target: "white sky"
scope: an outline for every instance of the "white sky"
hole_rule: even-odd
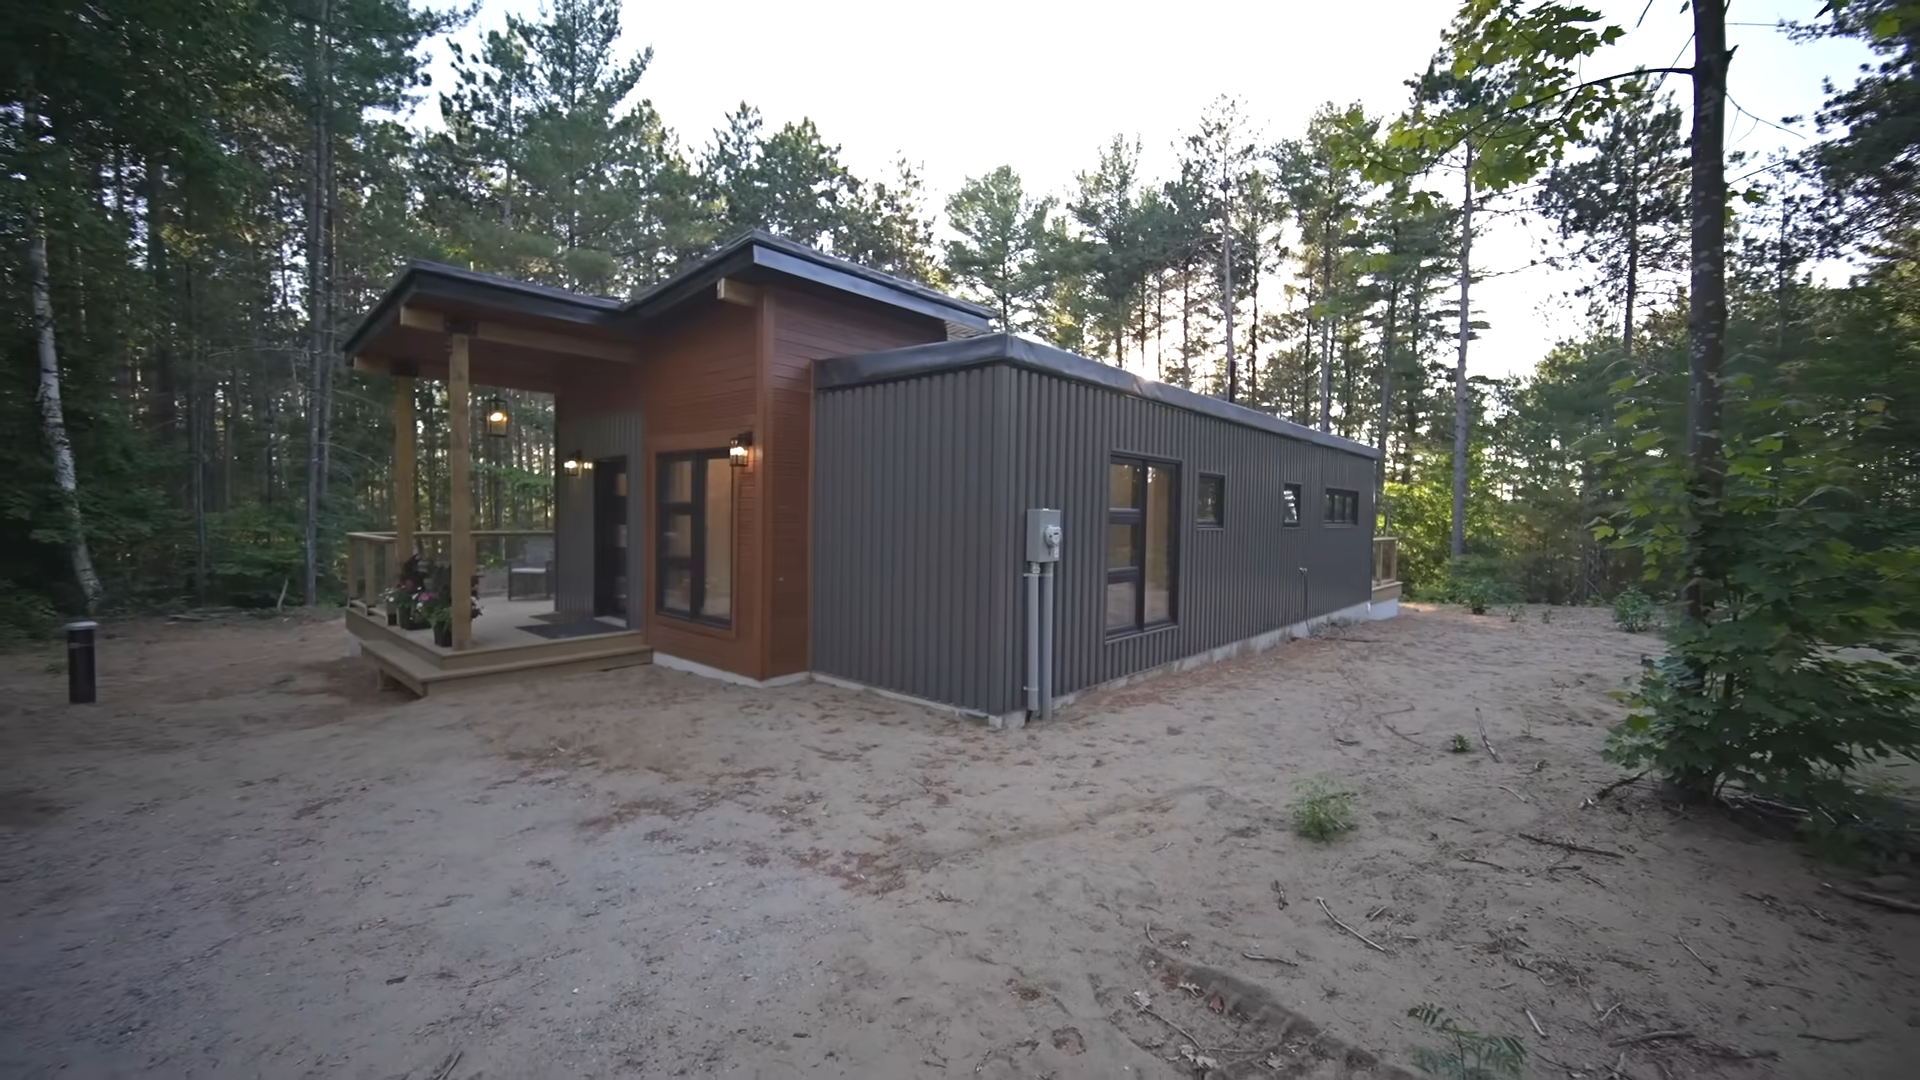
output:
[[[1319,103],[1360,101],[1370,113],[1395,113],[1406,101],[1405,81],[1425,68],[1456,0],[1275,0],[1171,6],[1037,0],[974,0],[963,5],[860,0],[815,4],[778,0],[734,0],[725,4],[648,4],[625,0],[625,42],[656,51],[640,90],[687,145],[701,147],[728,111],[743,100],[759,107],[771,127],[810,116],[857,175],[885,178],[900,155],[922,167],[936,211],[965,177],[1012,164],[1033,191],[1064,192],[1115,133],[1142,139],[1148,178],[1169,174],[1174,144],[1219,94],[1238,97],[1266,140],[1297,136]],[[1866,50],[1847,43],[1794,44],[1773,28],[1780,18],[1812,20],[1822,0],[1731,0],[1729,39],[1737,48],[1729,82],[1733,101],[1768,121],[1811,113],[1820,102],[1823,76],[1845,84]],[[1579,330],[1585,303],[1564,297],[1573,279],[1535,270],[1493,278],[1476,291],[1475,308],[1491,325],[1472,346],[1470,369],[1486,376],[1529,371],[1549,345]],[[1592,64],[1589,74],[1690,63],[1690,17],[1675,0],[1586,0],[1630,32]],[[1526,226],[1514,221],[1476,244],[1476,262],[1493,272],[1523,267],[1535,246]],[[1730,110],[1729,146],[1756,155],[1806,141]],[[462,39],[502,25],[505,11],[534,15],[540,0],[490,0]],[[450,85],[444,50],[434,69],[436,85]],[[1685,106],[1686,79],[1668,81]],[[1457,178],[1440,178],[1436,187],[1457,190]]]

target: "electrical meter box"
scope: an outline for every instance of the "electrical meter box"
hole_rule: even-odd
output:
[[[1038,563],[1054,563],[1060,560],[1063,541],[1062,510],[1031,508],[1026,511],[1026,526],[1025,533],[1026,561]]]

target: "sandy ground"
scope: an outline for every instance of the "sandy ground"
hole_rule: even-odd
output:
[[[1431,1037],[1405,1014],[1433,1001],[1474,1028],[1523,1038],[1532,1077],[1910,1077],[1920,1052],[1920,920],[1823,892],[1840,871],[1708,813],[1681,814],[1633,787],[1585,809],[1584,800],[1618,774],[1595,756],[1619,688],[1653,641],[1612,631],[1599,612],[1559,611],[1552,622],[1415,612],[1083,701],[1051,725],[999,733],[864,694],[817,686],[748,691],[648,667],[419,703],[374,690],[333,623],[128,624],[103,643],[103,705],[69,709],[49,651],[0,659],[0,1076],[437,1077],[1191,1077],[1204,1056],[1225,1076],[1391,1076]],[[1289,831],[1294,783],[1320,773],[1358,793],[1358,830],[1319,846]],[[1612,853],[1573,852],[1523,838],[1523,833]]]

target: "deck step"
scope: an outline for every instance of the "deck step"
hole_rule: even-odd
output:
[[[444,669],[393,641],[372,637],[359,638],[363,654],[374,667],[418,696],[424,697],[454,689],[523,682],[534,679],[600,671],[651,663],[653,650],[640,642],[638,635],[617,635],[618,640],[591,651],[521,656],[514,650],[499,650],[503,655],[493,663]]]

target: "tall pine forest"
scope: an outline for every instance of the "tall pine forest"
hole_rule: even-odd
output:
[[[855,175],[831,134],[808,120],[772,127],[749,101],[720,118],[662,117],[648,101],[650,52],[623,48],[617,0],[555,0],[475,42],[452,38],[475,14],[403,0],[56,0],[19,6],[0,44],[0,286],[0,469],[0,632],[32,637],[74,613],[338,602],[347,530],[391,526],[392,381],[358,377],[341,363],[337,344],[409,259],[428,259],[604,296],[633,296],[746,229],[762,229],[977,300],[1008,330],[1381,448],[1378,533],[1401,537],[1401,575],[1417,598],[1484,592],[1514,603],[1604,603],[1628,588],[1678,598],[1693,571],[1661,552],[1687,525],[1635,531],[1690,493],[1659,471],[1680,458],[1690,398],[1690,140],[1686,72],[1627,73],[1543,148],[1508,129],[1536,128],[1528,63],[1470,50],[1488,20],[1566,6],[1470,0],[1396,117],[1333,101],[1281,138],[1223,98],[1181,132],[1128,133],[1088,147],[1085,168],[1064,190],[1041,190],[979,139],[977,171],[940,203],[906,160],[884,175]],[[1920,14],[1901,0],[1853,0],[1785,33],[1858,39],[1874,51],[1868,70],[1838,74],[1800,152],[1758,160],[1726,155],[1723,443],[1755,528],[1780,529],[1788,500],[1805,548],[1766,556],[1782,564],[1849,551],[1832,579],[1874,577],[1912,600],[1920,506]],[[1489,325],[1474,291],[1488,274],[1525,271],[1479,258],[1474,241],[1497,216],[1529,215],[1553,236],[1538,258],[1576,271],[1588,328],[1512,379],[1474,375],[1477,338]],[[512,437],[483,446],[473,469],[478,525],[537,528],[550,524],[554,467],[550,402],[511,393]],[[444,528],[448,417],[440,386],[419,384],[422,513]],[[1171,143],[1176,164],[1160,176],[1144,168],[1143,139]],[[428,50],[451,48],[454,79],[427,85]],[[1431,136],[1466,112],[1487,120],[1446,137]],[[1907,626],[1913,611],[1869,617]]]

